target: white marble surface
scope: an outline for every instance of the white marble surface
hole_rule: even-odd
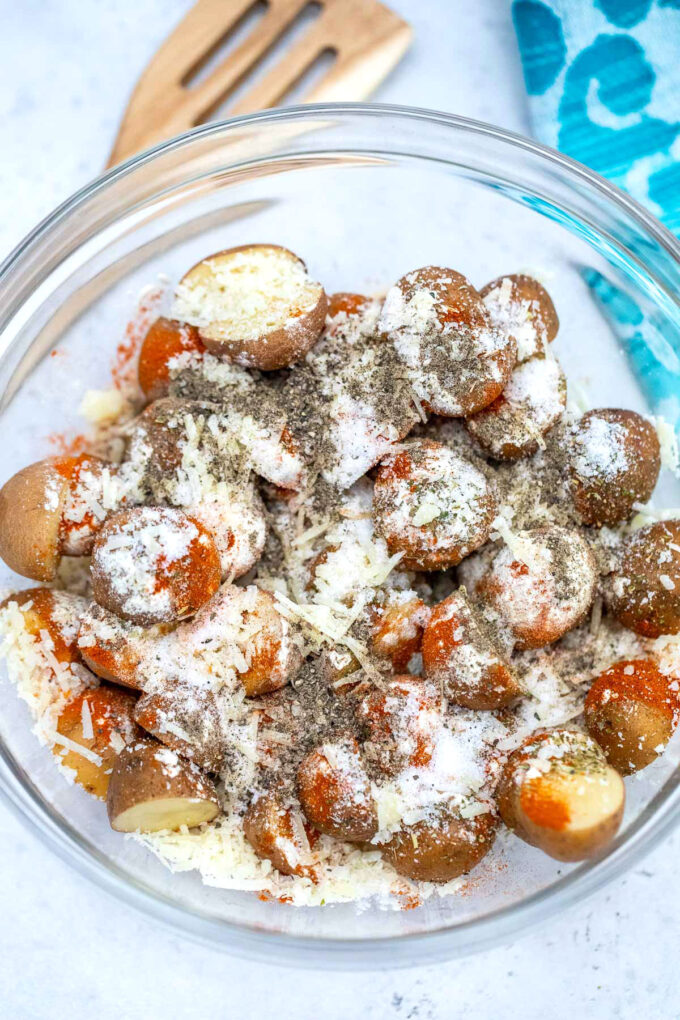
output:
[[[0,803],[0,1017],[80,1017],[239,1016],[259,1018],[273,1009],[281,1020],[310,1017],[345,1018],[352,1013],[369,1018],[514,1017],[676,1017],[680,1008],[678,969],[674,952],[680,904],[677,834],[666,841],[632,873],[550,925],[501,948],[462,961],[403,971],[355,974],[303,973],[230,959],[169,934],[91,886],[50,853]],[[187,0],[28,0],[14,5],[0,3],[0,122],[2,126],[0,249],[2,255],[56,204],[98,172],[105,160],[126,95],[149,55],[189,5]],[[390,0],[414,24],[417,39],[409,55],[378,93],[381,100],[434,107],[493,122],[520,132],[528,131],[524,95],[507,0]]]

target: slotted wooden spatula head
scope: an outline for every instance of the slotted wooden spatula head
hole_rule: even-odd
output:
[[[309,4],[309,0],[268,0],[261,20],[225,60],[199,83],[187,84],[254,7],[254,0],[199,0],[163,44],[142,75],[131,98],[108,164],[114,165],[141,150],[202,123],[249,77]],[[412,33],[409,25],[377,0],[314,0],[319,16],[273,67],[252,84],[228,110],[230,116],[277,106],[324,53],[334,57],[328,71],[301,100],[305,102],[359,101],[367,97],[397,63],[409,45]]]

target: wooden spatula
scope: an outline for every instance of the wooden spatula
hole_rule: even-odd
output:
[[[267,0],[265,13],[253,30],[230,55],[197,85],[187,84],[256,5],[252,0],[198,0],[173,33],[167,38],[141,76],[126,111],[108,165],[113,166],[137,152],[203,122],[239,87],[306,8],[315,6],[319,15],[276,65],[239,98],[228,111],[229,115],[251,112],[277,105],[323,54],[332,54],[333,62],[320,81],[303,97],[304,102],[364,100],[394,67],[408,47],[412,34],[410,26],[377,0],[318,0],[311,6],[307,0]]]

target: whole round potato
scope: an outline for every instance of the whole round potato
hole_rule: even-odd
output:
[[[427,266],[406,274],[387,292],[377,328],[386,334],[406,368],[418,396],[434,413],[449,417],[468,416],[487,406],[499,396],[508,380],[516,361],[516,344],[511,335],[495,328],[478,292],[461,273],[443,267]]]
[[[609,764],[624,776],[643,769],[658,757],[675,730],[680,712],[680,700],[677,680],[661,673],[656,665],[648,660],[620,661],[602,673],[593,683],[586,697],[584,709],[586,725],[590,734],[602,748]]]
[[[596,526],[613,526],[632,517],[635,502],[645,503],[650,497],[656,484],[660,469],[660,444],[655,428],[649,421],[633,411],[611,408],[588,411],[566,434],[566,456],[569,485],[574,505],[584,524]]]
[[[391,554],[403,553],[400,567],[411,570],[441,570],[458,563],[471,552],[486,542],[496,510],[496,497],[490,484],[484,475],[473,463],[442,444],[426,439],[415,439],[402,444],[398,452],[383,460],[377,472],[373,510],[376,529],[385,539]]]
[[[502,772],[495,797],[503,821],[520,838],[560,861],[580,861],[601,851],[614,837],[622,820],[625,798],[625,788],[619,773],[609,765],[599,745],[586,734],[574,729],[565,728],[549,730],[533,735],[511,754]]]
[[[490,850],[495,838],[498,825],[496,817],[487,810],[470,818],[462,818],[453,807],[441,810],[433,820],[419,822],[402,828],[391,838],[390,842],[380,847],[384,858],[399,874],[414,880],[441,883],[445,883],[471,871]]]
[[[219,556],[211,534],[197,521],[176,509],[156,507],[138,507],[112,515],[101,530],[95,542],[92,560],[92,587],[94,599],[103,607],[132,623],[144,626],[171,622],[193,615],[220,587],[221,571]]]
[[[594,555],[585,540],[577,530],[550,524],[524,530],[517,533],[511,546],[506,545],[497,552],[489,567],[475,586],[477,594],[494,608],[516,639],[516,646],[521,649],[538,648],[556,641],[581,622],[593,602],[598,576]]]
[[[510,274],[498,278],[485,285],[479,292],[494,324],[505,333],[513,337],[517,345],[518,359],[520,363],[545,352],[549,343],[555,339],[559,328],[559,320],[550,295],[538,280],[525,274]]]
[[[308,820],[321,832],[339,839],[360,843],[370,840],[378,830],[377,810],[371,791],[371,785],[355,739],[350,736],[326,742],[306,755],[299,766],[297,776],[298,794],[302,808]]]
[[[610,611],[622,625],[645,637],[654,638],[664,635],[672,635],[680,632],[680,519],[653,523],[635,532],[624,540],[619,567],[609,578],[605,594]]]
[[[503,660],[484,624],[483,617],[475,612],[462,588],[434,607],[424,633],[422,645],[424,675],[436,685],[440,685],[453,702],[467,708],[477,710],[489,710],[502,708],[521,696],[521,689],[510,665]]]

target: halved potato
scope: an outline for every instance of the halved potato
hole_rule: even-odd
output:
[[[357,741],[349,736],[326,742],[307,754],[300,764],[297,774],[298,794],[302,808],[308,820],[321,832],[339,839],[354,842],[369,841],[378,830],[377,808],[371,792],[371,782],[362,761]]]
[[[37,638],[44,630],[52,641],[52,652],[59,662],[74,662],[80,658],[77,643],[79,620],[86,606],[86,600],[69,592],[43,588],[30,588],[12,594],[0,604],[0,610],[12,602],[16,603],[23,617],[25,629]]]
[[[278,611],[275,600],[271,593],[258,588],[253,606],[245,610],[243,622],[244,631],[238,641],[243,644],[249,668],[239,676],[248,697],[258,696],[278,690],[287,684],[298,672],[302,663],[302,656],[292,637],[292,626]]]
[[[191,828],[213,820],[220,813],[220,805],[214,785],[194,763],[179,757],[177,753],[153,740],[139,740],[125,747],[117,760],[110,779],[107,798],[108,815],[112,828],[117,831],[150,833],[165,830],[177,830],[184,826]]]
[[[313,855],[305,828],[301,811],[296,805],[286,805],[277,791],[269,790],[252,801],[243,819],[244,835],[259,858],[270,861],[279,873],[315,879],[316,874]]]
[[[588,735],[573,729],[553,729],[531,736],[511,754],[503,770],[497,791],[497,803],[502,819],[520,838],[560,861],[579,861],[595,855],[613,839],[621,823],[625,800],[625,789],[620,774],[609,765],[599,745]]]
[[[68,702],[60,713],[57,724],[57,733],[69,741],[66,750],[56,742],[54,751],[59,757],[62,765],[74,771],[76,782],[88,792],[102,800],[106,798],[110,776],[116,760],[125,746],[142,736],[142,732],[133,719],[136,697],[129,692],[105,685],[101,685],[82,692]],[[71,746],[75,744],[82,748],[82,752]]]
[[[238,364],[263,370],[281,369],[299,360],[313,347],[323,328],[328,304],[323,287],[309,278],[304,262],[287,249],[276,245],[255,244],[228,249],[205,258],[186,273],[177,288],[173,308],[173,315],[197,328],[202,340],[210,352],[227,356]]]
[[[609,763],[624,776],[644,768],[658,757],[675,730],[680,714],[680,702],[677,679],[662,674],[653,662],[646,660],[617,662],[596,678],[587,694],[584,707],[585,721],[590,734],[602,748]]]
[[[0,490],[0,556],[11,569],[24,576],[41,581],[54,580],[60,557],[59,535],[62,512],[68,494],[68,481],[56,469],[54,459],[50,458],[28,466],[11,477]]]
[[[425,768],[432,759],[442,718],[439,690],[430,682],[412,675],[402,675],[390,680],[382,689],[374,688],[362,699],[357,708],[357,717],[365,728],[366,739],[363,744],[364,754],[386,775],[395,775],[406,768]]]
[[[566,405],[567,390],[566,380],[558,363],[553,357],[544,356],[532,358],[516,366],[502,394],[490,405],[466,420],[467,429],[488,455],[497,460],[512,461],[533,455],[543,443],[543,436],[560,420]]]
[[[496,817],[488,811],[464,819],[454,808],[444,808],[430,821],[423,821],[404,827],[397,832],[386,845],[380,846],[383,856],[395,869],[398,873],[414,880],[441,883],[447,882],[471,871],[489,851],[494,841],[498,825]]]
[[[405,275],[387,292],[377,327],[385,333],[408,371],[412,384],[422,403],[435,413],[447,417],[469,416],[489,405],[499,396],[508,380],[516,361],[516,343],[512,336],[494,326],[478,292],[462,274],[446,267],[426,266]]]
[[[549,524],[516,532],[512,546],[506,544],[497,552],[488,569],[475,586],[476,593],[493,607],[515,636],[517,649],[537,648],[552,643],[579,624],[588,611],[594,599],[598,575],[595,558],[588,544],[577,530]]]

